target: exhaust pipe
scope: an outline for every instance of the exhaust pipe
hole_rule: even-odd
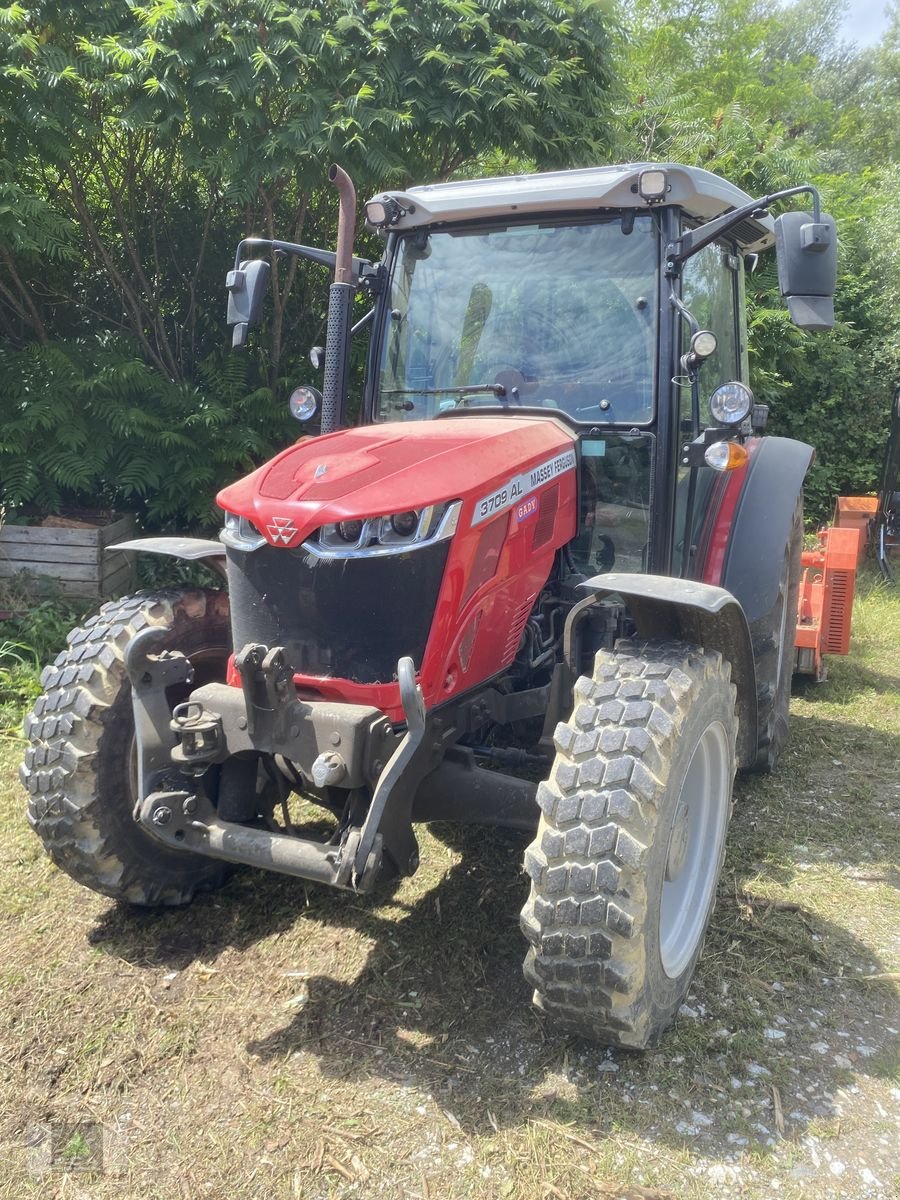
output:
[[[321,433],[326,434],[335,431],[341,423],[346,405],[349,371],[351,314],[355,288],[353,280],[352,261],[353,239],[356,214],[356,192],[350,176],[339,166],[333,164],[328,170],[328,180],[335,185],[339,193],[340,204],[334,282],[330,286],[324,370]]]
[[[328,173],[328,180],[335,185],[339,193],[340,204],[334,282],[339,283],[352,283],[352,257],[353,241],[356,213],[356,190],[350,177],[342,168],[335,164],[330,167]]]

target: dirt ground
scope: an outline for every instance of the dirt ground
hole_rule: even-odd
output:
[[[590,1197],[889,1197],[900,1187],[898,810],[900,802],[900,589],[869,588],[857,608],[853,657],[833,663],[830,681],[794,696],[791,746],[776,776],[740,780],[728,859],[702,965],[677,1025],[659,1051],[644,1056],[610,1051],[563,1037],[528,1004],[517,915],[526,893],[521,836],[445,827],[423,835],[423,867],[391,894],[362,899],[248,871],[187,909],[157,913],[124,909],[79,887],[51,866],[27,826],[15,770],[22,747],[11,734],[0,740],[0,989],[0,1197],[128,1199],[409,1197],[415,1200],[462,1197],[574,1200]]]

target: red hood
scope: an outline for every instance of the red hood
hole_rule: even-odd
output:
[[[273,539],[267,527],[276,519],[290,518],[298,533],[290,542],[296,545],[323,524],[395,513],[455,499],[466,501],[461,518],[467,525],[476,500],[519,473],[572,446],[575,438],[562,423],[549,416],[545,418],[471,416],[424,422],[395,422],[346,430],[299,442],[247,477],[222,490],[216,499],[222,509],[246,517],[263,535]]]

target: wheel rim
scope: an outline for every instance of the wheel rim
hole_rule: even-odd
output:
[[[729,758],[727,737],[723,723],[713,722],[705,730],[696,747],[684,780],[667,842],[665,872],[660,906],[659,941],[661,964],[669,978],[678,978],[690,963],[702,939],[718,874],[729,800]]]

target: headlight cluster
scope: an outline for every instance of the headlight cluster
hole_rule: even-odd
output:
[[[401,553],[451,537],[455,531],[461,507],[461,501],[452,501],[415,510],[410,510],[367,518],[351,518],[321,527],[303,544],[306,550],[323,557],[350,557]]]
[[[225,511],[224,529],[220,532],[219,539],[225,545],[240,551],[248,551],[256,549],[266,544],[266,540],[246,517]]]

